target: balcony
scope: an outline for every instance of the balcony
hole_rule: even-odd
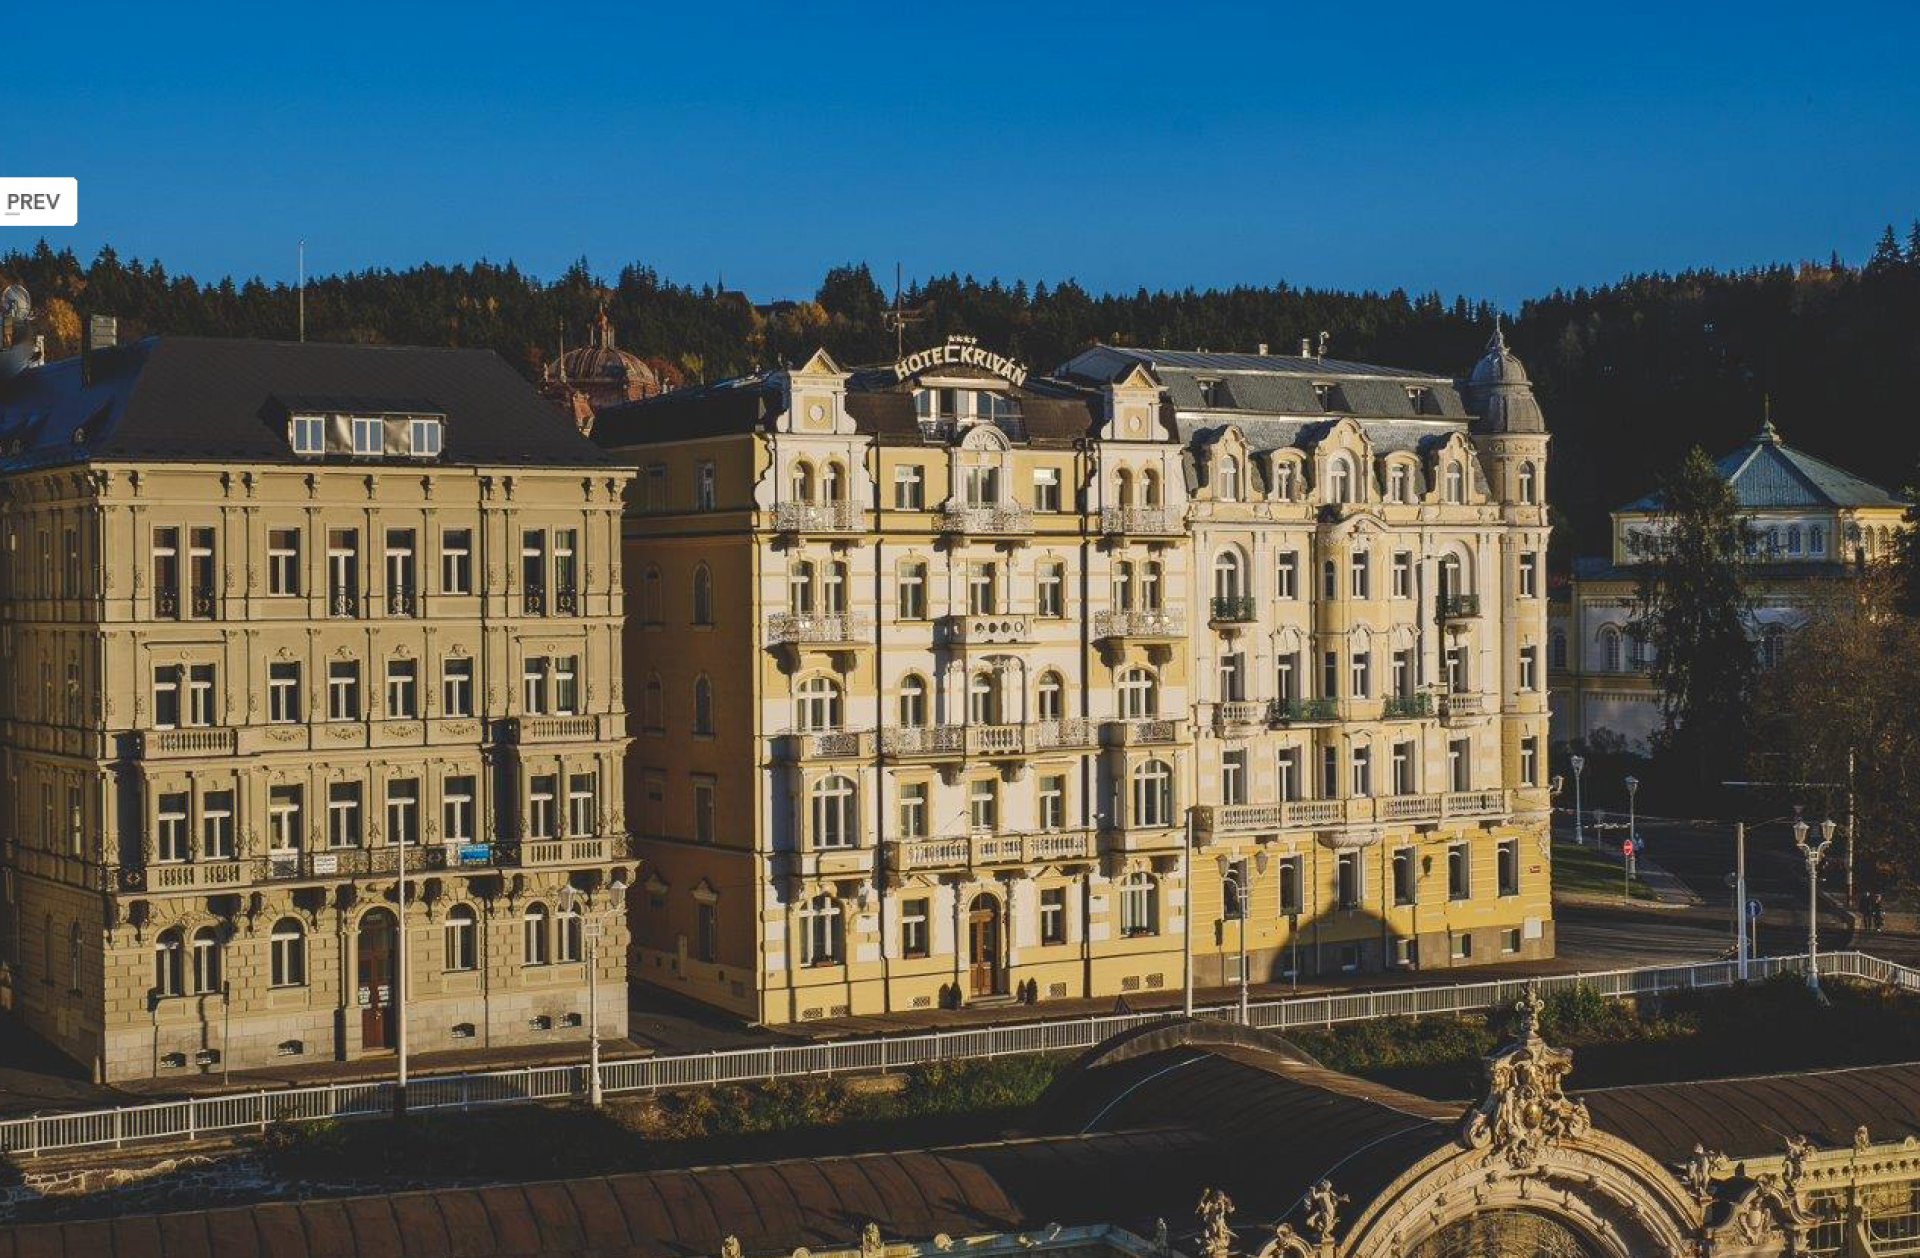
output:
[[[1027,726],[1029,751],[1043,751],[1067,748],[1087,748],[1097,745],[1096,727],[1093,722],[1078,717],[1034,722]]]
[[[1113,535],[1127,535],[1165,536],[1178,534],[1181,530],[1180,514],[1165,506],[1103,508],[1101,514],[1101,528],[1103,533]]]
[[[1270,718],[1273,723],[1279,725],[1290,725],[1332,722],[1337,719],[1337,702],[1329,698],[1312,699],[1285,699],[1272,701]]]
[[[398,874],[401,848],[389,844],[376,847],[349,847],[271,852],[254,862],[253,878],[262,882],[305,881]],[[470,859],[467,854],[473,849],[488,848],[486,844],[408,844],[405,855],[409,874],[465,865],[491,865],[499,854],[489,849],[486,860]]]
[[[1096,744],[1094,723],[1077,717],[1020,724],[970,724],[915,727],[888,727],[880,732],[880,753],[892,759],[920,758],[949,760],[967,757],[1010,757],[1060,749],[1092,747]]]
[[[528,585],[523,589],[522,604],[524,614],[530,616],[539,616],[545,614],[546,604],[545,592],[542,586],[535,585]]]
[[[173,863],[157,863],[141,868],[122,868],[119,880],[122,890],[159,892],[174,891],[223,890],[244,885],[248,866],[236,859]]]
[[[966,727],[958,725],[936,725],[938,726],[890,727],[882,729],[880,743],[882,754],[890,758],[912,759],[917,758],[956,758],[964,754]]]
[[[1017,536],[1031,534],[1033,530],[1032,513],[1025,508],[1010,504],[995,506],[947,506],[942,513],[942,532],[950,535],[973,536]]]
[[[773,741],[773,755],[776,760],[789,763],[822,760],[867,759],[873,756],[874,738],[872,731],[797,731],[776,736]]]
[[[1194,827],[1198,836],[1266,834],[1294,831],[1338,831],[1348,827],[1368,828],[1384,824],[1415,824],[1505,816],[1510,810],[1508,794],[1504,789],[1430,794],[1404,794],[1245,804],[1196,806]]]
[[[874,848],[848,845],[839,847],[806,846],[796,853],[798,871],[803,877],[818,878],[871,877],[874,865]]]
[[[1383,715],[1385,719],[1414,719],[1434,716],[1433,696],[1427,692],[1407,695],[1388,695],[1385,701]]]
[[[886,840],[888,871],[898,873],[958,872],[1006,867],[1024,867],[1094,859],[1097,846],[1091,830],[1069,830],[1019,833],[987,832],[932,838]]]
[[[602,730],[602,717],[594,715],[557,715],[510,718],[503,723],[506,740],[518,744],[563,741],[591,741],[603,738],[618,737],[616,733]]]
[[[1440,698],[1440,716],[1445,723],[1456,723],[1481,716],[1485,713],[1485,696],[1476,692],[1444,693]]]
[[[1480,599],[1474,594],[1443,595],[1438,599],[1437,618],[1446,627],[1464,630],[1481,617]]]
[[[517,845],[506,845],[497,853],[499,864],[523,867],[539,867],[604,862],[618,856],[613,840],[603,836],[525,840]]]
[[[180,728],[142,732],[138,738],[138,754],[142,759],[151,760],[208,756],[229,756],[237,754],[238,732],[235,727],[213,726]]]
[[[1093,616],[1093,639],[1099,640],[1175,641],[1185,637],[1184,617],[1179,611],[1159,609],[1143,610],[1124,609],[1098,611]]]
[[[1265,701],[1230,700],[1216,703],[1213,714],[1215,732],[1223,735],[1235,732],[1243,732],[1267,725],[1271,705]]]
[[[1032,641],[1031,621],[1026,616],[986,614],[945,616],[938,623],[938,640],[943,645],[967,648],[1024,644]]]
[[[811,645],[844,647],[869,644],[871,640],[871,623],[866,617],[848,614],[781,613],[767,619],[766,640],[769,645]]]
[[[1101,846],[1108,851],[1118,855],[1165,854],[1176,853],[1184,849],[1186,840],[1184,825],[1156,826],[1110,826],[1100,830],[1099,838]]]
[[[852,533],[866,531],[866,514],[852,501],[830,501],[821,503],[787,502],[776,504],[774,511],[774,527],[781,533]]]
[[[1450,792],[1443,797],[1444,816],[1449,819],[1500,816],[1512,811],[1507,791],[1497,790]]]
[[[1251,623],[1256,617],[1255,599],[1248,596],[1216,596],[1210,600],[1210,622],[1214,624],[1234,624]]]
[[[415,592],[410,589],[389,590],[386,599],[386,614],[390,617],[413,617],[419,614],[419,603]]]
[[[1186,741],[1186,733],[1183,722],[1173,719],[1146,718],[1104,721],[1101,726],[1101,740],[1103,745],[1111,747],[1144,746],[1174,744]]]

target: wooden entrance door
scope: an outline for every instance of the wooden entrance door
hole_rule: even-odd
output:
[[[970,907],[969,922],[970,950],[970,990],[973,997],[997,995],[1002,970],[1000,918],[998,902],[990,895],[982,894],[975,897]]]
[[[384,910],[377,910],[366,915],[360,922],[357,940],[357,999],[361,1012],[363,1049],[394,1048],[393,1009],[398,998],[396,942],[393,916]]]

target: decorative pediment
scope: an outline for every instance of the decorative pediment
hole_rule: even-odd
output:
[[[1565,1097],[1562,1084],[1572,1068],[1572,1052],[1548,1046],[1539,1035],[1539,1019],[1545,1006],[1532,986],[1515,1007],[1520,1023],[1520,1039],[1486,1059],[1487,1089],[1485,1096],[1463,1117],[1460,1134],[1463,1143],[1506,1161],[1515,1170],[1531,1170],[1549,1144],[1579,1137],[1589,1130],[1592,1122],[1584,1104]]]

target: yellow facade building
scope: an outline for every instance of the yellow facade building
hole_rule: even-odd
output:
[[[801,366],[603,411],[592,436],[639,472],[626,530],[632,815],[644,866],[633,901],[637,977],[767,1023],[1001,1001],[1119,995],[1234,981],[1244,946],[1251,979],[1456,965],[1551,955],[1546,779],[1544,423],[1519,364],[1497,338],[1467,381],[1317,358],[1093,348],[1046,377],[963,337],[884,367],[845,371],[822,352]]]
[[[586,1036],[588,964],[598,930],[602,1032],[625,1033],[623,886],[635,878],[623,817],[626,718],[618,663],[624,606],[617,529],[630,475],[588,442],[491,352],[159,338],[115,346],[98,336],[84,357],[29,368],[0,383],[0,667],[0,765],[4,765],[4,996],[27,1025],[107,1079],[332,1060],[393,1051],[403,993],[413,1051],[547,1043]]]

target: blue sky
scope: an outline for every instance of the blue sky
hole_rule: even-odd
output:
[[[1461,292],[1502,302],[1644,270],[1865,254],[1884,223],[1920,216],[1920,6],[1885,4],[1208,4],[1154,5],[459,5],[173,7],[20,5],[8,14],[10,119],[0,143],[0,174],[78,176],[81,226],[45,234],[89,256],[102,242],[190,274],[291,278],[300,237],[314,271],[491,257],[549,277],[581,255],[605,273],[636,259],[682,282],[723,277],[758,298],[808,295],[826,266],[864,258],[881,274],[967,273],[1079,282],[1095,290],[1272,283]],[[36,232],[0,228],[0,248],[31,244]]]

